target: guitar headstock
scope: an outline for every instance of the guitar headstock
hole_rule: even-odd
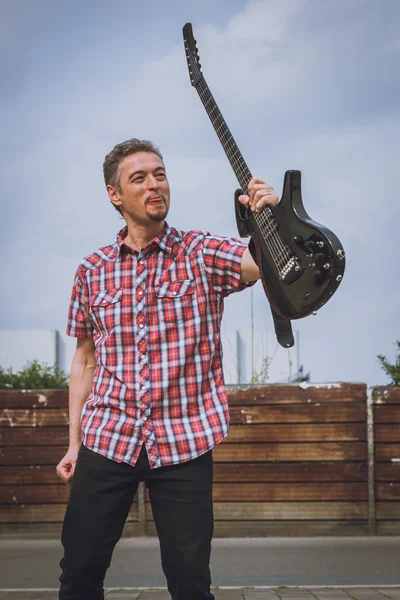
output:
[[[184,43],[188,67],[191,84],[195,87],[199,81],[202,77],[201,66],[199,59],[199,55],[195,39],[194,39],[192,27],[191,23],[186,23],[183,29],[183,33]]]

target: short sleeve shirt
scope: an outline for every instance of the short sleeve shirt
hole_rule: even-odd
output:
[[[220,328],[225,297],[254,284],[240,282],[241,258],[247,246],[237,239],[218,236],[199,231],[181,232],[166,224],[164,230],[140,252],[132,250],[123,241],[127,233],[126,227],[119,232],[115,243],[101,248],[83,259],[76,272],[69,310],[67,334],[79,338],[94,337],[96,364],[92,388],[82,412],[83,443],[89,448],[113,460],[134,465],[145,443],[151,469],[187,461],[210,450],[227,435],[229,420],[227,397],[223,376]]]

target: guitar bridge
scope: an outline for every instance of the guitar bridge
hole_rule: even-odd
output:
[[[302,269],[301,265],[299,261],[296,257],[291,257],[286,263],[279,271],[279,276],[281,280],[288,284],[292,283],[299,278],[302,273]]]

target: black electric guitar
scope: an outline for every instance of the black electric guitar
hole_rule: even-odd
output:
[[[301,195],[301,171],[291,170],[285,173],[282,198],[277,206],[273,208],[265,207],[260,213],[255,213],[238,201],[241,190],[235,192],[235,207],[237,226],[241,237],[251,236],[249,248],[260,270],[263,287],[271,306],[278,342],[286,348],[294,344],[290,320],[302,318],[314,313],[330,299],[342,280],[345,267],[345,254],[338,238],[328,229],[310,219],[304,208]],[[183,29],[184,42],[191,84],[195,87],[215,129],[241,188],[246,194],[252,175],[213,97],[201,71],[198,52],[191,25],[187,23]]]

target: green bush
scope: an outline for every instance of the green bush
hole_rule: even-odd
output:
[[[378,355],[378,358],[384,371],[391,379],[390,385],[396,386],[400,386],[400,340],[397,340],[396,342],[399,353],[395,359],[394,364],[390,364],[388,360],[382,355]]]
[[[56,365],[50,366],[46,363],[41,364],[37,360],[33,360],[18,372],[14,373],[11,367],[7,371],[0,366],[0,389],[45,389],[68,388],[68,375]]]
[[[262,384],[267,382],[269,377],[269,373],[270,359],[267,357],[265,357],[262,362],[262,366],[260,372],[253,371],[251,379],[251,383],[254,384]]]

